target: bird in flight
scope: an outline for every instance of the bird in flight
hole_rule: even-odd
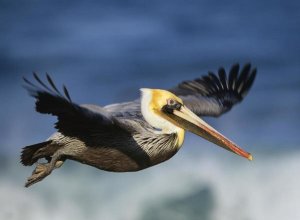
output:
[[[247,159],[252,160],[252,155],[242,149],[205,122],[199,117],[206,116],[216,117],[228,111],[236,104],[243,100],[253,83],[256,75],[256,68],[251,68],[251,64],[246,64],[241,68],[237,63],[231,67],[227,75],[224,68],[219,68],[218,74],[210,72],[206,75],[196,79],[182,82],[175,87],[168,90],[144,88],[141,89],[141,98],[130,102],[118,103],[102,107],[90,104],[80,105],[73,102],[65,85],[62,91],[58,90],[50,76],[46,73],[47,83],[43,82],[34,72],[33,76],[36,82],[34,83],[24,77],[25,87],[36,100],[35,106],[38,113],[55,115],[58,119],[55,124],[56,132],[43,142],[24,147],[21,153],[21,163],[26,166],[37,165],[24,186],[28,187],[42,180],[54,170],[62,166],[65,160],[74,160],[103,170],[115,172],[127,172],[141,170],[166,161],[176,154],[183,144],[185,131],[189,131],[221,147]],[[45,159],[44,163],[39,163],[39,159]]]

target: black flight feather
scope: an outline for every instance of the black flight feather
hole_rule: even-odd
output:
[[[218,75],[214,74],[215,73],[209,71],[208,74],[194,80],[189,81],[185,81],[181,83],[176,87],[169,90],[176,95],[180,97],[185,105],[194,111],[197,115],[202,116],[218,116],[228,111],[236,104],[242,101],[250,89],[255,79],[256,73],[256,69],[251,69],[251,65],[252,64],[248,63],[243,66],[241,70],[239,64],[234,64],[230,69],[228,77],[225,70],[222,66],[218,70]]]

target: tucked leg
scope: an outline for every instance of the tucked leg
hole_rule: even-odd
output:
[[[64,160],[62,156],[58,150],[52,157],[50,162],[48,163],[38,163],[36,166],[36,167],[32,173],[32,174],[27,180],[25,187],[28,187],[42,180],[47,176],[55,169],[61,167],[64,162]]]

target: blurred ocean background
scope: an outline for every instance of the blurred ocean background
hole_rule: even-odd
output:
[[[197,220],[300,220],[300,66],[300,1],[294,0],[281,1],[277,0],[227,1],[202,0],[196,1],[164,0],[142,1],[136,0],[102,1],[49,1],[28,0],[24,1],[0,0],[0,98],[1,102],[0,145],[0,220],[58,220],[62,219],[143,220],[182,219]],[[228,137],[253,154],[254,160],[250,162],[226,151],[192,134],[187,134],[184,146],[173,158],[164,163],[140,172],[119,174],[106,172],[71,161],[67,162],[43,181],[26,190],[23,185],[33,168],[23,167],[18,163],[21,147],[45,140],[53,131],[54,117],[39,114],[34,111],[34,101],[22,87],[22,76],[31,77],[31,72],[36,71],[42,75],[46,72],[50,73],[58,85],[66,84],[74,101],[78,103],[96,103],[103,106],[111,103],[131,100],[139,97],[139,87],[169,88],[184,80],[198,78],[209,70],[216,71],[220,65],[227,69],[235,62],[243,63],[250,62],[258,68],[258,75],[251,91],[241,105],[219,118],[206,118],[207,121]]]

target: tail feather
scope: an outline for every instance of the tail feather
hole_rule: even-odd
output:
[[[21,153],[21,158],[20,162],[25,166],[30,166],[34,164],[40,158],[35,156],[35,155],[38,150],[48,145],[53,141],[50,140],[48,141],[47,141],[32,145],[24,147]]]

